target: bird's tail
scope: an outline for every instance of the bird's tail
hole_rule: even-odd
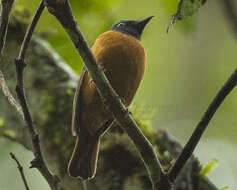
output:
[[[88,131],[81,131],[81,132],[77,138],[76,143],[68,168],[69,175],[72,177],[79,177],[85,180],[92,178],[93,178],[96,172],[97,163],[99,146],[100,142],[100,137],[96,136],[92,136]]]

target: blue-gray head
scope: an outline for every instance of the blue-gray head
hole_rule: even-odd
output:
[[[151,20],[153,16],[151,16],[145,19],[136,21],[134,20],[123,20],[118,23],[117,23],[110,28],[110,30],[113,30],[121,32],[132,36],[139,40],[141,39],[141,36],[144,29],[148,22]]]

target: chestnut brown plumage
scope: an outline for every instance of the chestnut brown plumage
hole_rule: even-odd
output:
[[[139,40],[143,30],[152,17],[149,17],[141,21],[125,20],[116,24],[108,31],[100,35],[96,40],[91,50],[96,59],[97,63],[103,67],[106,75],[112,86],[123,102],[127,107],[131,104],[144,73],[145,65],[145,54],[144,49]],[[69,175],[73,177],[79,177],[85,180],[88,179],[93,178],[96,172],[96,168],[99,149],[100,139],[103,134],[100,134],[101,129],[104,129],[110,125],[114,120],[110,112],[107,110],[102,101],[96,87],[85,68],[84,68],[82,72],[74,98],[72,118],[72,131],[77,137],[76,144],[68,167]]]

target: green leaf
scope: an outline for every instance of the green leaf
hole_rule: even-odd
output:
[[[216,159],[214,159],[210,161],[206,164],[207,165],[203,167],[199,174],[200,174],[201,177],[203,177],[207,175],[209,173],[217,166],[218,162],[218,160]]]
[[[193,3],[191,0],[183,0],[183,3],[182,3],[180,8],[179,19],[184,19],[188,17],[193,15],[194,13],[198,11],[198,10],[201,6],[202,5],[200,1],[199,0],[195,0]]]
[[[131,111],[132,115],[139,127],[148,139],[153,143],[152,140],[153,130],[151,121],[153,116],[155,112],[155,110],[154,109],[150,109],[150,110],[146,108],[144,104],[140,104],[138,105],[133,105],[128,109]]]
[[[225,186],[219,189],[220,190],[228,190],[230,188],[227,186]]]
[[[172,17],[169,25],[167,29],[167,31],[168,33],[176,22],[177,20],[181,20],[186,19],[186,18],[191,16],[198,11],[201,6],[207,1],[205,0],[180,0],[178,4],[178,7],[176,12]]]
[[[14,131],[12,130],[5,130],[4,133],[5,134],[13,138],[15,138],[15,136],[16,136]]]
[[[3,118],[0,118],[0,128],[3,127],[4,123],[4,122]]]

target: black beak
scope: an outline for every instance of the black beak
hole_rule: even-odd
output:
[[[143,31],[145,27],[148,23],[154,16],[151,16],[149,17],[139,21],[137,21],[137,24],[139,28],[140,32],[142,32]]]

